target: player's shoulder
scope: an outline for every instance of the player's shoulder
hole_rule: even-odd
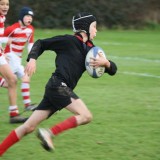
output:
[[[63,35],[58,35],[61,37],[67,40],[68,39],[73,38],[73,35],[65,34]]]
[[[66,34],[65,37],[66,41],[70,44],[75,44],[79,43],[79,40],[75,37],[77,36]]]
[[[74,36],[67,34],[63,34],[65,35],[60,35],[53,37],[55,41],[56,39],[56,41],[62,43],[65,47],[67,45],[68,46],[72,46],[75,42]]]
[[[65,35],[58,35],[54,37],[54,38],[64,41],[68,41],[73,38],[73,36],[68,34],[63,34]]]
[[[70,44],[72,42],[73,36],[68,34],[63,34],[65,35],[57,35],[53,37],[49,38],[53,41],[54,39],[54,41],[61,42],[62,44],[62,42],[66,44]]]
[[[71,35],[67,34],[65,36],[66,40],[73,43],[74,42],[79,42],[79,41],[75,35]]]
[[[20,27],[19,24],[20,23],[15,23],[11,25],[6,27],[4,33],[5,36],[9,34],[15,30],[16,29]]]

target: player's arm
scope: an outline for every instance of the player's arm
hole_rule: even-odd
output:
[[[30,58],[37,59],[38,59],[38,58],[44,51],[49,50],[56,51],[58,47],[59,48],[58,44],[59,46],[59,40],[60,42],[62,38],[60,37],[61,38],[57,37],[52,37],[54,38],[49,38],[41,40],[40,39],[38,40],[34,43],[32,48],[31,49],[30,54],[29,52],[27,60],[28,62]]]
[[[27,47],[28,53],[31,51],[31,47],[32,48],[34,43],[28,43]]]
[[[28,39],[28,43],[27,47],[28,53],[29,55],[29,51],[30,53],[32,46],[33,48],[34,40],[34,31],[33,27],[31,27],[32,31],[32,32]]]
[[[36,60],[32,58],[31,57],[25,68],[25,73],[29,76],[31,76],[35,73],[36,69]]]
[[[107,62],[109,65],[105,66],[106,69],[105,70],[106,73],[108,73],[109,75],[115,75],[117,71],[117,67],[116,64],[113,62],[114,61],[108,60],[108,62]],[[108,62],[109,62],[109,63]]]
[[[31,58],[36,60],[44,51],[43,46],[42,48],[42,44],[40,40],[37,40],[33,45],[31,49],[29,54],[28,55],[27,59],[28,63]]]
[[[10,45],[11,41],[12,41],[11,37],[14,31],[14,30],[13,26],[8,26],[4,31],[3,38],[2,39],[2,43],[7,43],[5,44]]]
[[[110,67],[110,61],[103,56],[103,54],[99,53],[98,52],[99,57],[93,58],[91,58],[90,65],[96,68],[101,67],[111,68]]]
[[[36,70],[36,61],[41,54],[46,50],[55,50],[55,47],[57,43],[55,42],[57,42],[57,38],[47,38],[49,39],[39,40],[38,40],[34,43],[32,48],[31,49],[30,53],[28,54],[27,61],[28,62],[25,68],[25,73],[29,75],[30,76],[32,76],[33,72],[34,74]]]
[[[114,75],[117,71],[117,67],[115,63],[110,60],[106,59],[101,53],[99,53],[99,57],[97,58],[91,58],[91,60],[90,65],[96,68],[101,66],[105,67],[105,72],[109,74],[110,75]]]
[[[37,40],[34,44],[30,51],[30,54],[29,52],[27,60],[28,64],[27,62],[25,69],[25,73],[29,76],[30,76],[34,75],[32,74],[35,73],[36,69],[36,61],[39,56],[43,53],[42,47],[41,47],[42,45],[40,41],[41,40]]]
[[[117,66],[116,65],[113,61],[109,60],[106,58],[99,54],[99,62],[100,60],[99,64],[100,62],[100,66],[104,66],[105,68],[105,72],[109,74],[110,75],[115,75],[117,71]]]

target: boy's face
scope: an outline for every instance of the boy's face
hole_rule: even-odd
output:
[[[27,26],[31,24],[33,20],[33,17],[30,15],[25,15],[23,19],[23,24],[24,22],[25,26]]]
[[[7,13],[9,9],[9,0],[0,0],[0,15],[5,15],[3,16],[7,15]]]
[[[96,24],[97,24],[95,20],[94,23],[93,21],[90,25],[89,31],[90,35],[90,40],[93,40],[96,35],[97,31]]]

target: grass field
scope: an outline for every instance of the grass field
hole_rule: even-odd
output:
[[[8,150],[2,159],[7,160],[65,160],[138,160],[160,160],[160,35],[160,31],[113,31],[105,30],[98,33],[94,43],[98,46],[102,47],[106,52],[108,58],[113,60],[118,65],[118,71],[117,75],[113,77],[106,75],[98,79],[94,79],[90,77],[85,73],[81,79],[75,91],[84,101],[92,112],[94,117],[93,122],[87,125],[65,132],[54,139],[56,149],[55,153],[48,153],[40,146],[39,142],[34,133],[27,136],[18,143]],[[37,65],[38,65],[36,74],[32,77],[31,86],[32,101],[38,103],[41,99],[43,95],[44,87],[48,79],[55,68],[54,63],[54,59],[55,53],[47,52],[39,58]],[[0,141],[13,129],[19,125],[7,123],[9,122],[7,107],[8,107],[7,91],[1,88],[0,91]],[[63,110],[43,123],[38,127],[50,127],[60,121],[70,116],[71,114],[65,110]],[[57,34],[72,33],[67,30],[36,30],[35,39],[53,36]],[[18,88],[18,105],[22,106],[22,99]],[[23,114],[27,117],[31,112]],[[20,107],[21,112],[24,108]]]

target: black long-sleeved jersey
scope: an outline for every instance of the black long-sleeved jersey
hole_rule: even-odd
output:
[[[36,59],[46,50],[51,50],[55,52],[57,56],[56,57],[55,63],[56,65],[56,69],[53,75],[57,76],[71,88],[74,89],[78,81],[86,69],[85,66],[85,59],[86,55],[88,52],[94,45],[91,41],[86,42],[88,43],[83,43],[81,35],[64,35],[62,36],[56,36],[54,37],[41,40],[37,40],[34,44],[28,56],[27,60],[28,62],[30,58]],[[117,69],[116,65],[114,62],[110,61],[111,65],[109,69],[108,68],[104,71],[110,75],[114,75],[116,73]]]

